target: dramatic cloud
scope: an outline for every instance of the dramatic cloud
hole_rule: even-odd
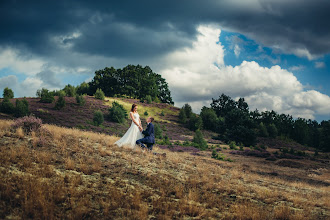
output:
[[[201,24],[214,23],[227,30],[238,32],[250,37],[265,46],[274,48],[284,53],[290,53],[310,59],[314,59],[330,52],[330,45],[329,41],[330,33],[330,13],[330,2],[326,0],[305,1],[301,0],[284,1],[272,0],[230,0],[216,1],[212,0],[198,1],[149,1],[145,0],[137,1],[74,1],[70,0],[48,1],[14,1],[8,0],[0,2],[0,25],[1,29],[0,38],[0,44],[24,48],[44,56],[52,56],[54,52],[60,49],[69,50],[110,57],[155,56],[161,56],[175,50],[179,47],[187,47],[191,41],[195,39],[196,27]]]
[[[245,97],[251,109],[257,108],[262,111],[269,110],[274,110],[280,113],[292,114],[296,117],[314,118],[316,114],[327,114],[330,110],[330,97],[314,90],[305,91],[303,86],[292,73],[276,65],[270,68],[261,67],[258,63],[244,61],[240,66],[226,66],[223,60],[224,49],[219,41],[220,30],[213,27],[209,27],[201,26],[198,30],[200,33],[192,48],[185,48],[168,55],[165,61],[168,67],[160,72],[167,78],[178,105],[182,105],[186,102],[190,102],[195,109],[195,111],[199,111],[201,107],[207,103],[207,107],[211,102],[211,98],[217,98],[215,94],[219,95],[224,93],[234,98]]]

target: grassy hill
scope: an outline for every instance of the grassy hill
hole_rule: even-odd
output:
[[[113,101],[121,102],[127,110],[137,100],[109,98],[104,102],[88,96],[84,107],[76,105],[74,98],[66,98],[67,106],[59,111],[54,109],[54,104],[44,104],[33,98],[28,98],[31,112],[38,117],[42,118],[45,125],[37,132],[27,133],[20,129],[11,128],[12,122],[9,115],[1,115],[0,126],[0,219],[167,219],[330,219],[330,176],[328,155],[311,156],[313,152],[306,151],[309,157],[300,157],[288,154],[279,155],[275,161],[267,160],[259,155],[266,152],[244,148],[236,151],[229,146],[212,139],[213,133],[202,131],[209,142],[209,150],[202,151],[190,146],[183,146],[182,141],[191,139],[193,133],[179,124],[177,120],[179,109],[165,104],[151,104],[139,103],[139,113],[142,118],[145,111],[154,116],[173,143],[169,146],[157,144],[154,151],[167,154],[166,158],[142,153],[139,149],[131,150],[114,146],[117,136],[126,131],[131,122],[119,124],[106,121],[102,127],[92,126],[93,111],[100,109],[105,113]],[[287,144],[279,141],[265,150],[273,155],[279,150],[277,144]],[[224,158],[231,158],[233,162],[223,161],[212,158],[212,151]],[[261,140],[266,144],[270,140]],[[301,148],[293,143],[287,143]]]

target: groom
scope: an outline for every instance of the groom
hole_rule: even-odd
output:
[[[148,122],[147,128],[141,133],[145,135],[145,137],[136,141],[136,144],[141,146],[142,149],[144,149],[147,147],[143,144],[146,144],[149,151],[152,151],[153,145],[155,143],[154,128],[153,124],[151,123],[155,120],[154,119],[153,117],[148,117],[147,120],[147,124]]]

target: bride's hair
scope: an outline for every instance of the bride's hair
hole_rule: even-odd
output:
[[[131,110],[131,112],[134,112],[134,108],[138,105],[137,104],[133,104]]]

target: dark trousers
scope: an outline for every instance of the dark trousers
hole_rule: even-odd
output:
[[[146,148],[151,151],[152,151],[153,145],[153,143],[148,143],[146,140],[146,138],[143,138],[138,140],[137,139],[136,144],[141,146],[142,149],[146,149]],[[147,147],[145,145],[146,143]]]

